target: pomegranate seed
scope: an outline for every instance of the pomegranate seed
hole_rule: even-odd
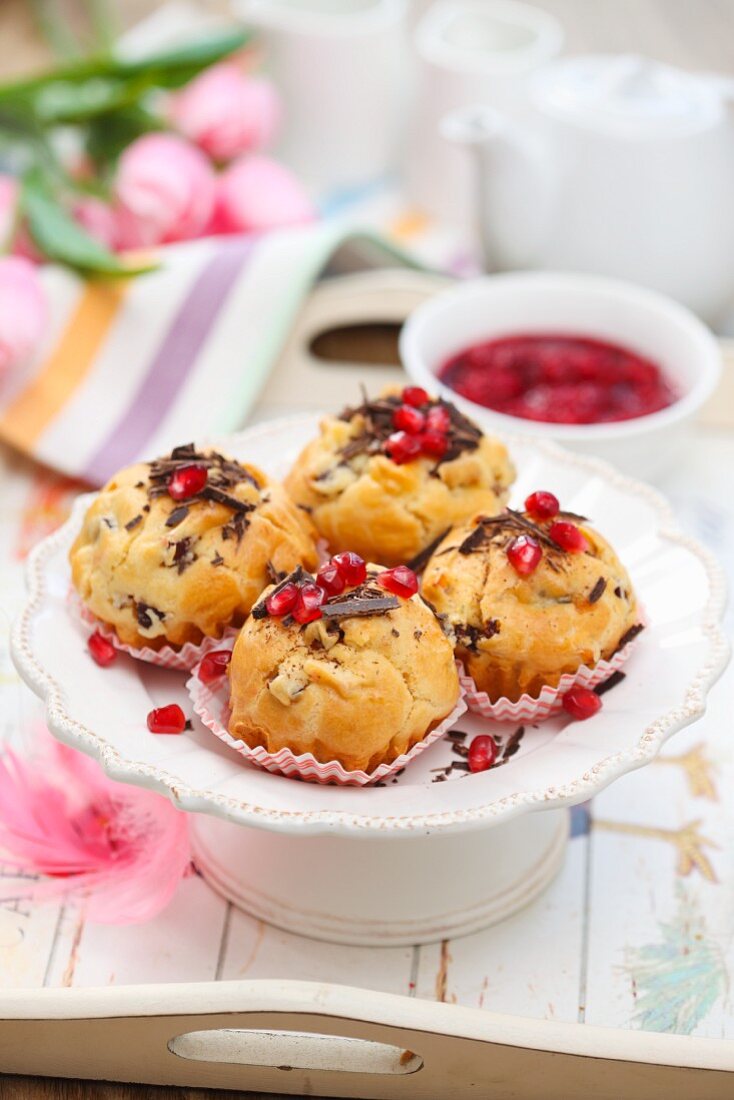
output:
[[[346,584],[352,586],[361,584],[365,581],[367,569],[364,559],[354,552],[349,551],[336,554],[330,561],[337,566],[343,577]]]
[[[337,563],[331,560],[321,566],[317,574],[316,579],[319,585],[325,590],[328,595],[336,595],[342,592],[347,584],[344,576]]]
[[[556,521],[550,527],[548,531],[549,536],[565,551],[573,553],[587,552],[590,548],[589,542],[578,527],[573,523],[566,521]]]
[[[299,590],[295,583],[289,582],[278,590],[272,593],[266,598],[265,605],[268,614],[274,617],[283,617],[293,610],[299,594]]]
[[[298,589],[298,596],[292,611],[293,618],[300,624],[305,624],[322,617],[321,604],[325,601],[326,594],[323,588],[313,582],[307,582]]]
[[[418,583],[416,575],[408,566],[400,565],[390,569],[386,570],[379,574],[376,579],[379,585],[397,596],[407,598],[418,592]]]
[[[577,720],[585,720],[597,714],[602,706],[602,700],[593,690],[582,686],[574,686],[565,693],[562,700],[563,707],[570,716]]]
[[[174,472],[169,479],[167,487],[169,495],[176,501],[183,501],[191,498],[201,491],[207,483],[208,472],[205,467],[194,465],[182,467]]]
[[[468,760],[470,771],[474,773],[483,771],[491,768],[497,758],[498,748],[497,743],[491,735],[479,735],[474,737],[469,747]]]
[[[449,443],[447,436],[444,433],[437,430],[427,430],[420,435],[421,453],[435,457],[442,458],[448,449]]]
[[[525,511],[538,520],[545,520],[552,519],[557,516],[560,510],[560,505],[558,500],[554,494],[546,491],[536,491],[528,496],[525,501]]]
[[[399,465],[409,462],[419,456],[421,452],[421,443],[417,436],[402,431],[391,434],[383,445],[386,452],[395,463]]]
[[[408,386],[403,389],[402,394],[402,399],[405,404],[415,407],[419,407],[428,403],[430,399],[426,390],[421,387],[413,386]]]
[[[198,673],[198,677],[202,683],[209,684],[218,680],[226,674],[231,657],[231,651],[227,650],[214,650],[205,655],[200,663]]]
[[[88,649],[95,662],[102,667],[107,667],[116,659],[117,651],[113,644],[98,631],[96,631],[90,635],[88,642]]]
[[[160,708],[156,708],[150,711],[147,717],[147,725],[150,732],[157,734],[181,734],[186,727],[186,717],[181,707],[177,704],[171,704]]]
[[[420,410],[409,405],[404,404],[396,409],[393,415],[393,423],[395,428],[406,431],[410,434],[417,434],[423,430],[425,423],[425,416]]]
[[[430,408],[426,414],[426,426],[428,430],[443,432],[447,432],[451,425],[451,421],[449,413],[445,406],[439,404]]]
[[[522,576],[528,576],[532,574],[540,563],[542,556],[542,551],[540,545],[532,536],[520,535],[513,539],[508,546],[506,551],[508,559],[515,572]]]

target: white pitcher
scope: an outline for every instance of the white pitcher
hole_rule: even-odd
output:
[[[536,268],[590,272],[626,278],[668,293],[713,322],[734,300],[734,84],[718,76],[689,74],[641,57],[593,55],[555,62],[533,78],[530,91],[531,114],[524,125],[487,105],[462,109],[444,119],[443,134],[474,149],[480,182],[480,217],[488,268],[496,270]]]
[[[318,196],[371,182],[395,168],[403,121],[406,86],[404,25],[407,13],[407,0],[233,0],[234,8],[245,23],[257,29],[264,44],[266,65],[284,100],[284,124],[278,152]]]
[[[559,54],[564,39],[561,25],[547,12],[517,0],[438,0],[425,13],[416,26],[413,42],[417,65],[403,165],[403,182],[408,198],[425,211],[444,220],[466,224],[471,190],[471,171],[460,150],[449,149],[438,130],[441,118],[449,111],[476,100],[513,113],[523,102],[528,75]]]

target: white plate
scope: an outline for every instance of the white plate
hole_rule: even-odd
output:
[[[426,750],[396,783],[382,788],[358,789],[295,782],[248,766],[200,725],[181,737],[151,736],[144,718],[153,705],[176,700],[188,707],[183,675],[157,669],[121,655],[112,667],[100,670],[86,653],[84,632],[66,611],[69,574],[67,555],[90,498],[81,498],[67,524],[37,547],[29,559],[29,600],[13,630],[12,653],[21,676],[45,702],[49,728],[62,740],[97,758],[111,777],[167,793],[184,810],[210,813],[235,822],[284,832],[379,835],[468,830],[504,820],[528,810],[582,802],[618,776],[649,761],[668,737],[703,714],[707,692],[727,663],[728,647],[719,625],[725,594],[722,571],[705,550],[675,529],[669,506],[652,489],[622,476],[604,464],[563,451],[551,444],[515,438],[507,439],[520,473],[512,492],[515,503],[540,486],[557,493],[565,507],[588,516],[617,549],[630,572],[649,621],[626,668],[626,680],[606,695],[601,713],[581,724],[554,719],[526,731],[519,752],[501,768],[436,783],[433,771],[453,759],[445,741]],[[316,432],[317,418],[310,416],[271,422],[217,442],[221,449],[260,465],[275,477],[283,475],[302,446]],[[470,732],[488,727],[481,719],[464,716],[458,726]]]

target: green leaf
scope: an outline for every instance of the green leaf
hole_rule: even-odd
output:
[[[36,244],[48,258],[72,267],[86,274],[96,274],[110,276],[129,276],[141,274],[152,270],[156,265],[132,267],[121,263],[117,256],[105,248],[78,225],[55,199],[41,172],[34,168],[24,178],[22,191],[21,206],[27,220],[30,233]]]
[[[152,87],[170,88],[180,86],[204,69],[242,47],[249,39],[249,33],[239,28],[210,34],[173,49],[134,60],[104,55],[67,64],[33,78],[0,85],[0,101],[9,99],[14,102],[22,100],[32,105],[50,88],[56,96],[70,96],[72,87],[100,80],[100,86],[91,95],[92,100],[101,101],[104,97],[113,98],[110,88],[114,89],[121,82],[135,81],[138,88],[143,90]],[[83,97],[90,96],[89,92],[81,92]],[[92,108],[99,106],[92,101]]]
[[[137,105],[113,111],[101,118],[91,119],[87,127],[86,148],[88,153],[98,170],[112,167],[124,149],[134,140],[144,134],[164,128],[161,120],[150,112]]]

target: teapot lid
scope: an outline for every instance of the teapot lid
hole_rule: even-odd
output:
[[[686,72],[639,55],[587,55],[560,61],[546,68],[533,79],[532,97],[540,108],[568,122],[599,130],[622,138],[678,136],[708,128],[717,123],[722,117],[722,99],[719,82],[713,78]]]

